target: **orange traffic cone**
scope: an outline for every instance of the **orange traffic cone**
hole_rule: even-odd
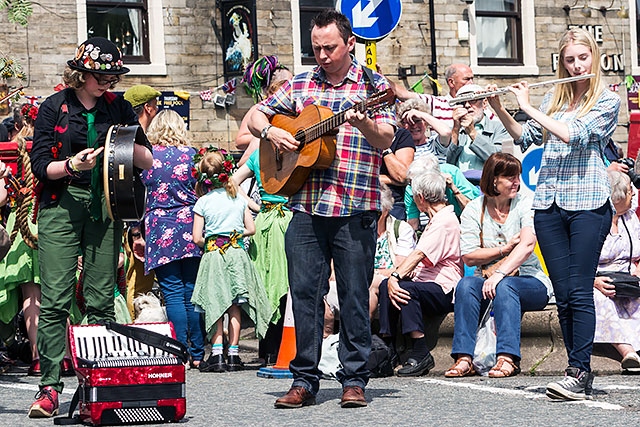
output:
[[[292,378],[293,376],[289,369],[289,363],[296,357],[296,346],[295,331],[290,292],[287,296],[285,315],[283,326],[283,333],[276,363],[273,367],[268,367],[262,368],[257,372],[257,376],[264,378]]]

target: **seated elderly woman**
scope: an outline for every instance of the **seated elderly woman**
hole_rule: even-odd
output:
[[[605,273],[599,273],[594,282],[594,287],[599,292],[594,292],[594,298],[596,317],[596,327],[594,343],[609,343],[621,354],[623,370],[640,372],[640,358],[637,353],[640,348],[640,298],[616,297],[615,288]],[[639,275],[638,263],[640,262],[640,222],[632,208],[632,198],[633,192],[629,176],[619,171],[608,171],[612,189],[611,198],[616,212],[612,220],[611,229],[604,243],[600,256],[598,268],[598,272],[613,271],[628,272],[635,275]]]
[[[378,220],[377,232],[378,236],[377,240],[374,266],[375,270],[373,279],[369,289],[370,301],[369,299],[370,313],[370,317],[373,317],[378,307],[379,286],[382,281],[388,278],[398,265],[400,265],[411,252],[415,249],[416,243],[416,237],[415,230],[406,222],[396,218],[390,214],[394,201],[391,190],[386,185],[381,183],[380,189],[380,193],[382,213]]]
[[[522,311],[540,310],[545,307],[552,292],[551,280],[544,274],[537,256],[533,253],[536,242],[533,223],[532,199],[519,193],[521,168],[521,162],[509,153],[493,153],[484,164],[480,186],[484,195],[470,202],[466,207],[461,217],[461,251],[464,264],[477,267],[475,276],[463,278],[456,286],[454,312],[454,332],[451,356],[457,361],[445,374],[446,377],[461,377],[476,374],[472,362],[479,319],[491,300],[494,304],[497,340],[497,364],[487,373],[491,377],[508,377],[520,373],[520,328]],[[497,268],[490,267],[501,261]]]
[[[415,249],[390,275],[389,279],[382,282],[380,286],[380,334],[387,343],[391,343],[399,319],[402,326],[402,333],[409,336],[413,345],[405,365],[397,371],[397,376],[419,376],[427,373],[436,365],[429,351],[424,331],[423,312],[432,315],[445,314],[451,311],[453,291],[463,272],[460,256],[460,226],[452,206],[446,204],[445,190],[446,184],[444,176],[438,172],[428,172],[413,178],[412,183],[415,201],[421,211],[425,212],[429,218],[429,224],[421,236]]]

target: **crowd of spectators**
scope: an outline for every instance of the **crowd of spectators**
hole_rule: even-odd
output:
[[[445,377],[463,377],[478,374],[473,362],[477,327],[491,301],[495,316],[497,340],[495,364],[486,374],[497,379],[520,373],[520,320],[523,312],[543,309],[553,297],[557,265],[549,278],[534,250],[537,244],[534,197],[520,189],[521,161],[503,150],[507,145],[539,143],[547,134],[564,135],[555,122],[546,122],[529,109],[525,83],[514,89],[522,108],[543,124],[544,130],[533,119],[520,126],[510,117],[494,97],[470,100],[453,107],[447,102],[454,97],[485,90],[473,83],[473,74],[467,65],[453,63],[445,73],[450,92],[445,97],[421,96],[407,92],[391,81],[401,101],[381,119],[387,141],[376,146],[361,141],[372,154],[379,154],[381,215],[359,219],[360,228],[376,230],[375,254],[357,279],[370,278],[368,319],[380,319],[376,332],[394,353],[399,342],[407,345],[394,372],[399,376],[423,376],[436,366],[427,342],[425,319],[454,313],[455,324],[451,355],[455,363],[445,372]],[[109,231],[114,240],[111,256],[123,242],[128,254],[127,268],[138,273],[128,277],[130,289],[149,291],[154,276],[178,339],[190,349],[189,366],[208,372],[238,371],[245,367],[237,352],[243,310],[255,324],[260,340],[260,364],[274,364],[282,335],[284,307],[292,276],[300,288],[311,287],[304,265],[290,266],[293,256],[283,254],[288,243],[305,247],[289,229],[290,223],[310,236],[317,225],[304,223],[303,216],[292,213],[292,200],[265,192],[262,186],[259,144],[270,135],[285,146],[288,137],[267,123],[258,139],[251,121],[261,123],[279,108],[297,81],[274,57],[264,57],[251,67],[250,77],[260,82],[267,99],[249,110],[238,135],[237,146],[246,150],[239,170],[225,151],[214,148],[195,149],[180,115],[168,109],[157,114],[156,89],[141,85],[127,99],[137,111],[118,103],[123,118],[134,123],[136,112],[153,148],[153,166],[149,153],[142,177],[149,191],[144,221]],[[613,191],[605,194],[607,183],[602,180],[599,195],[616,209],[610,219],[603,210],[603,248],[597,270],[637,272],[640,255],[640,224],[633,208],[633,195],[637,193],[623,169],[614,164],[607,175]],[[640,299],[617,297],[610,278],[603,273],[588,283],[585,295],[594,295],[595,335],[591,342],[610,344],[619,352],[624,370],[639,372]],[[44,349],[44,374],[56,393],[62,390],[60,374],[66,367],[62,325],[68,320],[70,301],[65,300],[65,311],[56,312],[56,295],[48,295],[43,317],[58,339],[55,349],[36,333],[40,309],[40,279],[37,273],[16,284],[23,287],[23,312],[30,342],[29,375],[41,375],[38,349]],[[552,398],[571,400],[588,397],[593,379],[585,351],[572,342],[566,345],[571,365],[574,351],[582,351],[579,366],[567,368],[565,380],[550,384],[547,393]],[[312,348],[316,337],[299,335],[297,340],[308,343],[307,351],[299,353],[295,369],[299,377],[287,396],[276,401],[276,407],[290,407],[291,392],[305,393],[301,404],[310,404],[317,389],[317,355]],[[32,107],[22,106],[1,122],[0,141],[29,137],[33,130]],[[317,253],[332,259],[330,270],[300,254],[317,275],[344,282],[357,262],[345,266],[344,252],[326,255],[341,244],[333,242]],[[322,309],[320,291],[294,296],[296,319],[311,322]],[[67,162],[59,174],[75,177],[63,191],[80,192],[89,200],[89,172],[80,183],[74,162]],[[353,365],[358,374],[344,380],[363,390],[353,399],[342,397],[347,406],[364,406],[365,368]],[[366,339],[354,333],[355,316],[342,318],[340,333],[361,340],[351,351],[359,357],[366,355]],[[0,306],[1,338],[10,348],[11,332],[6,326],[16,314],[5,305]],[[75,283],[76,249],[68,251],[65,281],[58,293]],[[564,286],[559,302],[560,313],[566,313],[573,297]],[[120,80],[91,75],[90,86],[114,85]],[[9,367],[19,356],[15,349],[3,355],[3,367]],[[245,181],[254,182],[258,196],[251,199],[242,188]],[[562,316],[563,331],[570,334],[574,319]],[[11,204],[8,192],[0,190],[0,205]],[[338,236],[342,229],[338,220],[327,229]],[[213,346],[210,358],[204,358],[207,337]],[[348,241],[354,261],[363,255],[354,253],[356,241]],[[37,265],[37,253],[22,249],[25,254]],[[47,180],[46,165],[40,165],[39,178]],[[380,87],[386,87],[386,77],[375,74]],[[366,118],[349,117],[365,129]],[[376,192],[369,192],[370,206],[376,206]],[[338,282],[338,293],[343,301],[349,300]],[[0,162],[0,178],[6,178],[6,166]],[[84,221],[94,227],[96,219],[87,215]],[[93,311],[89,320],[96,321],[103,314]],[[102,300],[111,299],[111,289],[101,294]],[[94,148],[83,148],[94,162]],[[347,313],[363,314],[346,304]],[[87,90],[85,81],[74,90]],[[112,270],[106,261],[99,270]],[[51,245],[44,232],[42,243]],[[315,194],[309,189],[309,205]],[[318,199],[311,210],[324,203]]]

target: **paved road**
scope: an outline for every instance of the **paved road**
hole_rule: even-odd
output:
[[[344,409],[339,407],[340,385],[335,381],[323,379],[316,406],[293,410],[277,410],[273,408],[273,401],[288,390],[291,380],[258,378],[254,369],[242,372],[218,374],[187,371],[187,416],[183,423],[189,426],[230,426],[357,425],[389,426],[395,425],[456,426],[587,426],[628,427],[640,424],[640,376],[611,375],[597,377],[594,386],[596,399],[590,402],[562,403],[549,401],[544,394],[545,384],[557,377],[519,375],[515,377],[501,380],[478,377],[451,380],[440,376],[428,376],[420,378],[398,378],[372,379],[367,389],[368,408]],[[0,426],[52,426],[52,420],[31,420],[25,415],[37,389],[38,379],[25,376],[26,367],[20,367],[0,376]],[[62,410],[66,411],[73,392],[75,379],[71,378],[62,396]]]

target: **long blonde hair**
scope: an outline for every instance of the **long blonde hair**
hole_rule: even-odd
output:
[[[186,125],[180,115],[173,110],[166,109],[159,112],[151,122],[147,130],[147,136],[152,145],[171,146],[190,145],[190,140]]]
[[[596,75],[590,79],[589,88],[584,95],[578,112],[577,117],[583,116],[593,108],[604,89],[601,78],[601,71],[599,66],[600,56],[600,50],[595,40],[591,34],[585,30],[580,28],[575,28],[567,31],[560,40],[559,45],[559,50],[560,54],[557,72],[557,77],[562,78],[571,77],[568,71],[563,64],[564,52],[567,46],[573,43],[574,44],[587,46],[590,50],[592,55],[592,65],[590,73]],[[573,100],[574,94],[575,83],[558,84],[554,89],[553,96],[547,115],[551,116]]]

